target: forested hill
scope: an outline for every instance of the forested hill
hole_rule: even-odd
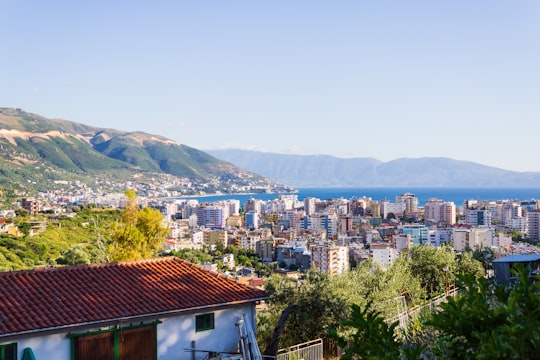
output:
[[[82,181],[108,177],[114,179],[124,178],[128,179],[135,174],[169,175],[178,178],[186,179],[195,184],[205,184],[209,191],[226,191],[231,188],[237,191],[245,186],[272,187],[275,182],[214,157],[204,152],[160,136],[137,132],[128,132],[112,129],[98,128],[66,120],[50,119],[18,109],[10,108],[0,108],[0,185],[15,183],[36,187],[44,191],[52,180],[69,180],[74,179]]]

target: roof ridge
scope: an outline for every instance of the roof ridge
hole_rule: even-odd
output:
[[[121,266],[133,264],[150,263],[173,261],[175,257],[177,260],[188,261],[172,256],[167,256],[163,257],[150,258],[134,260],[128,260],[112,262],[99,263],[81,264],[77,264],[61,266],[56,266],[48,265],[32,268],[34,269],[27,269],[3,271],[0,271],[0,276],[6,276],[18,274],[28,274],[44,272],[70,271],[91,268],[110,267],[117,266]]]

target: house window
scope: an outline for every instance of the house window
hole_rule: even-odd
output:
[[[214,329],[214,313],[206,313],[208,314],[203,314],[195,316],[196,327],[196,332],[203,331]]]
[[[15,343],[10,343],[12,344],[8,344],[0,345],[0,360],[16,360],[17,358],[17,344]]]
[[[73,360],[91,360],[95,359],[106,360],[126,360],[153,359],[157,359],[157,350],[156,325],[150,326],[143,326],[124,328],[120,328],[94,333],[72,335],[72,342]]]

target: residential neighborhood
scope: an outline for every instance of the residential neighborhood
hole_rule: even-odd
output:
[[[391,265],[400,253],[416,245],[448,246],[459,252],[470,250],[489,250],[496,257],[512,254],[539,253],[538,247],[531,245],[540,241],[540,208],[537,200],[502,200],[494,201],[468,200],[458,205],[441,199],[431,198],[421,204],[413,193],[405,193],[396,196],[394,201],[380,200],[364,197],[349,199],[321,199],[308,197],[299,202],[297,194],[277,194],[273,200],[260,200],[254,195],[244,203],[234,198],[213,202],[201,202],[191,199],[140,197],[140,206],[157,208],[162,214],[170,231],[164,244],[164,251],[176,251],[187,248],[200,249],[204,246],[231,246],[256,252],[262,262],[276,262],[281,269],[305,271],[313,267],[333,275],[347,272],[351,266],[369,258],[384,269]],[[97,197],[93,194],[89,196],[70,197],[47,194],[21,200],[20,206],[32,214],[43,212],[66,215],[67,208],[76,204],[123,208],[126,200],[123,194],[117,193]],[[17,229],[8,219],[15,216],[14,209],[0,212],[0,232],[17,234]],[[235,258],[219,258],[229,271],[235,269]],[[36,221],[30,229],[37,232],[45,225]],[[528,242],[515,241],[517,237]]]

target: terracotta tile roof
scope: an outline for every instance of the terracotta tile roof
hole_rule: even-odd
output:
[[[83,265],[0,273],[0,337],[11,334],[71,326],[82,323],[105,322],[111,320],[193,310],[200,307],[224,304],[250,302],[266,298],[266,292],[237,282],[233,279],[208,270],[175,257],[167,257],[138,261],[105,264]]]

